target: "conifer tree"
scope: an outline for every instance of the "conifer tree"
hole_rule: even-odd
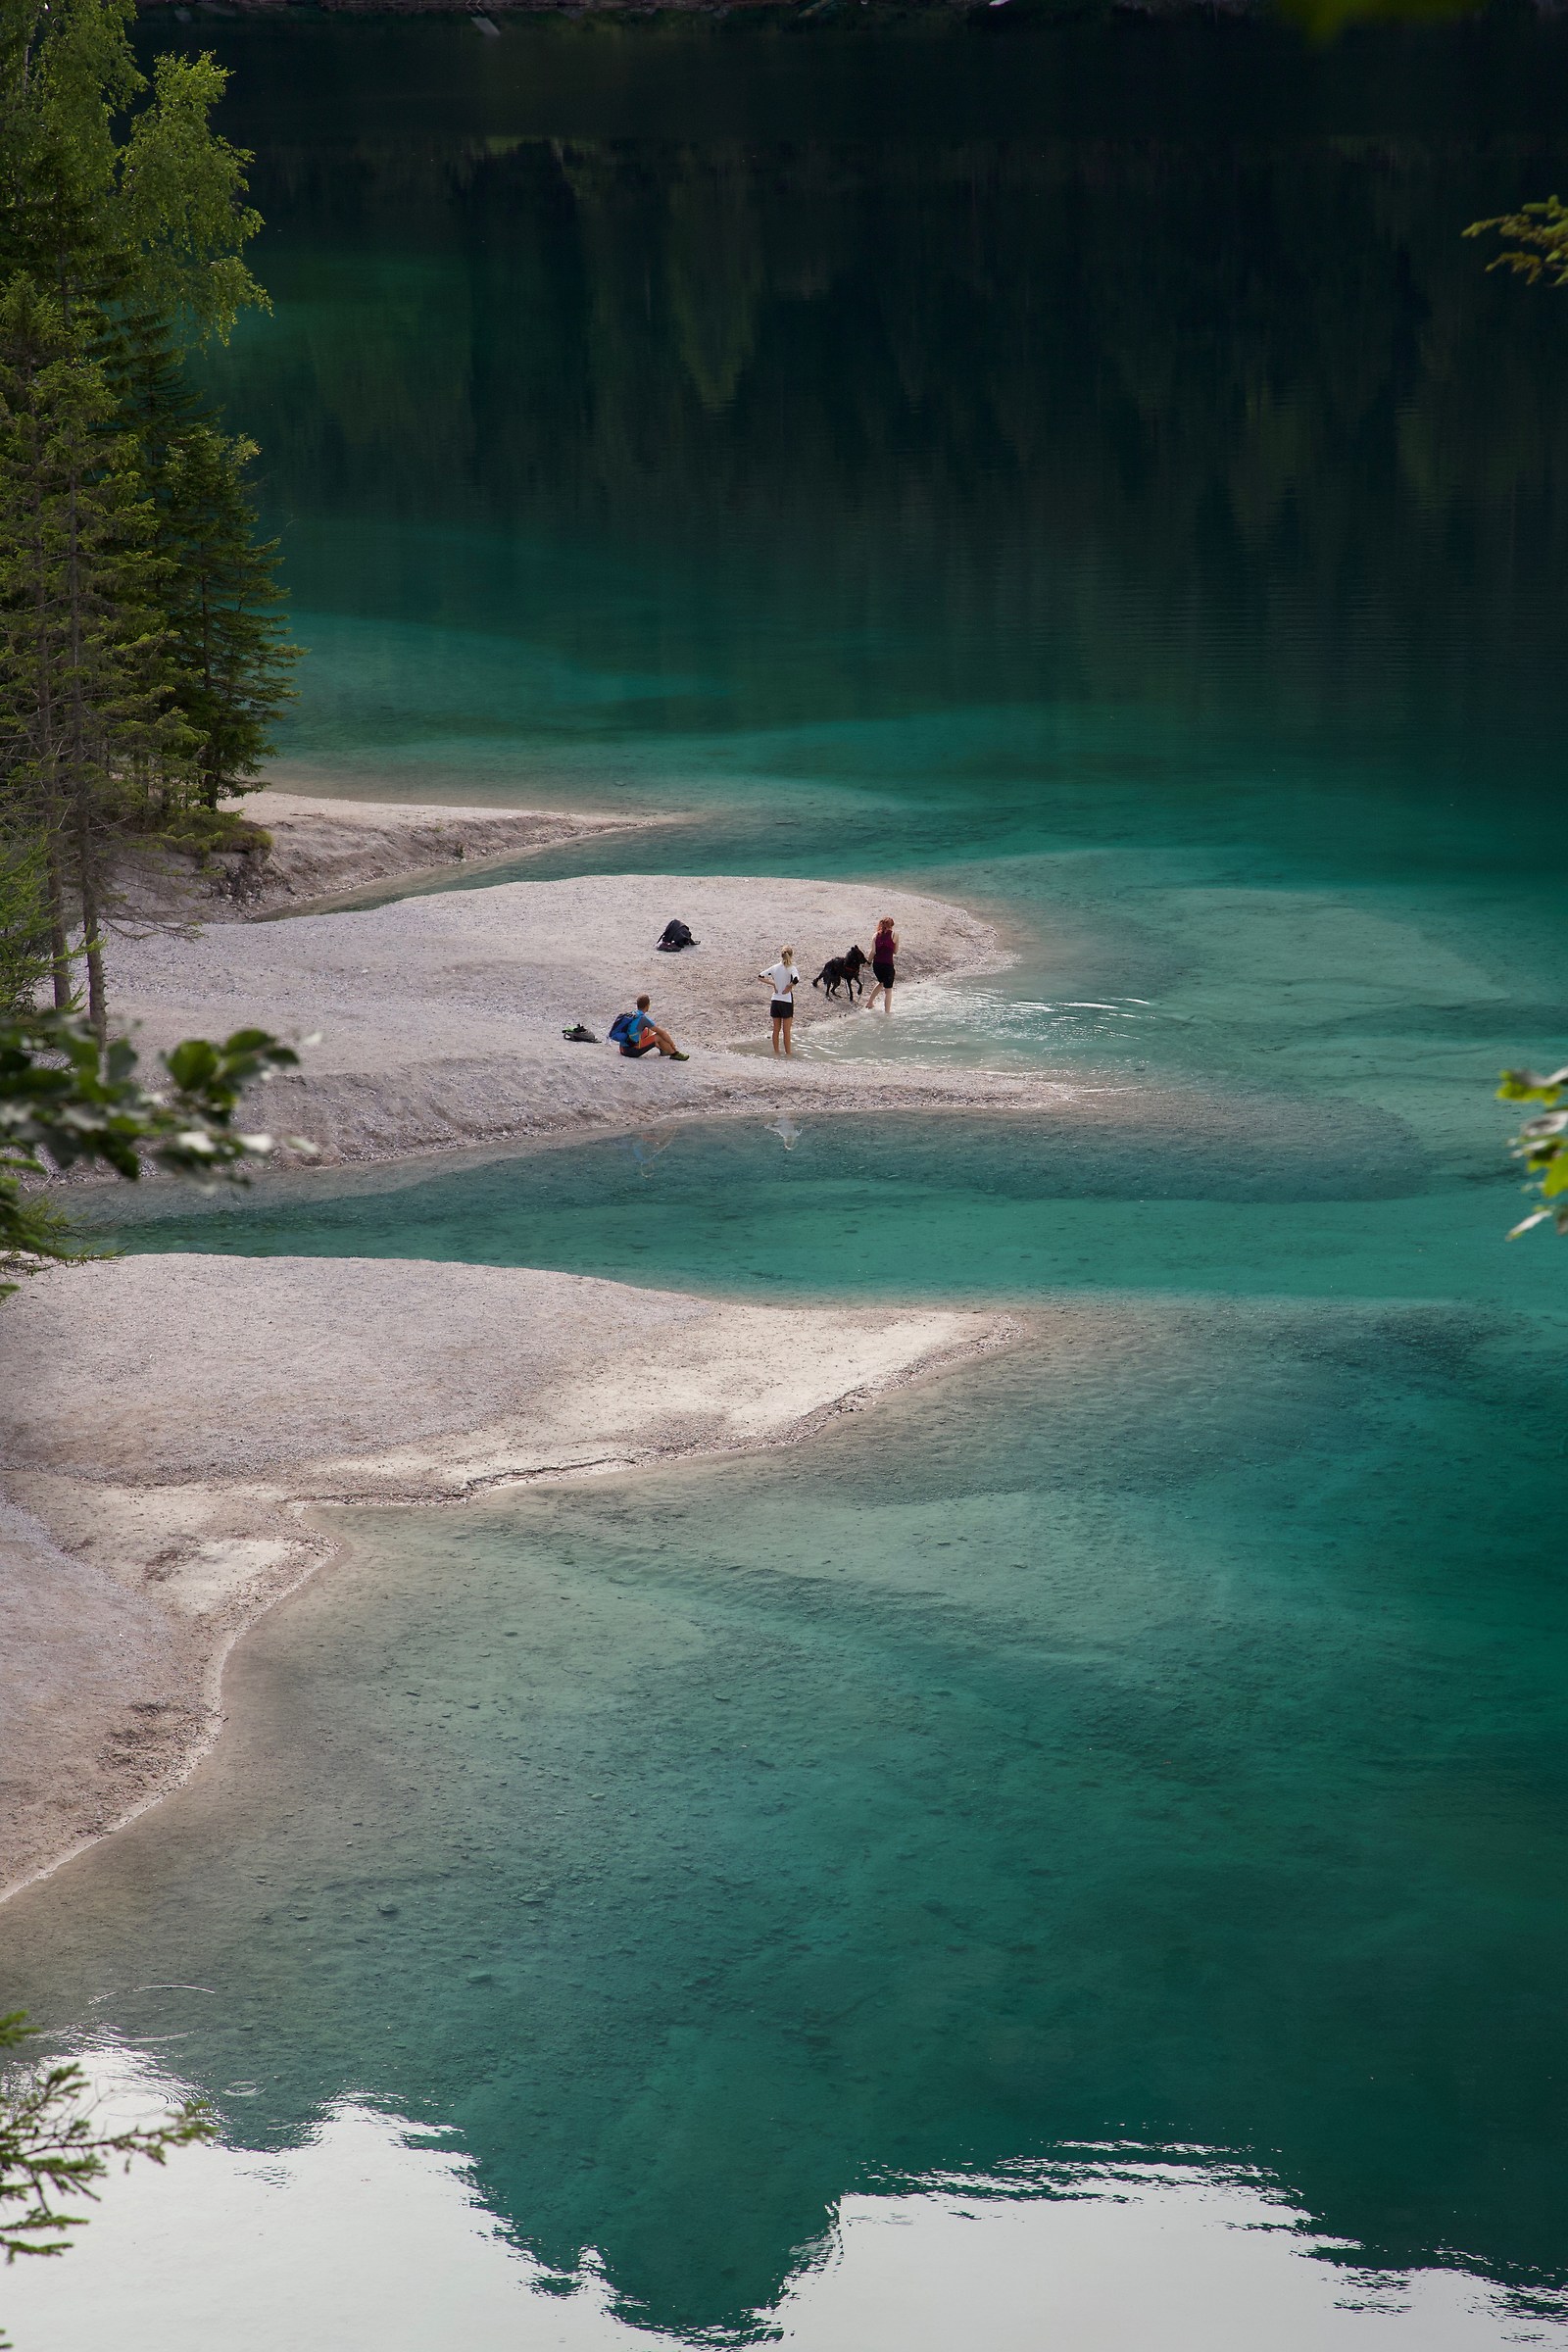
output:
[[[259,453],[254,442],[225,437],[205,423],[196,425],[173,446],[168,470],[170,497],[162,537],[172,564],[168,600],[174,707],[195,738],[194,762],[198,793],[205,807],[216,809],[221,798],[252,788],[270,744],[268,723],[294,692],[288,679],[297,652],[282,636],[280,609],[284,596],[276,578],[278,542],[257,543],[254,511],[246,491],[243,471]]]
[[[142,822],[193,798],[213,807],[258,772],[270,720],[290,692],[273,545],[260,545],[243,473],[254,452],[201,412],[183,379],[189,341],[227,333],[241,308],[266,304],[242,258],[260,218],[244,204],[246,155],[214,133],[209,117],[227,77],[211,58],[161,58],[148,84],[129,50],[132,0],[0,0],[0,286],[4,307],[5,455],[0,462],[0,831],[44,872],[57,1003],[69,997],[69,927],[82,923],[93,1020],[104,1020],[102,960],[97,942],[114,839],[139,801]]]
[[[51,979],[56,967],[55,942],[50,925],[48,864],[42,832],[20,804],[0,794],[0,1020],[32,1008],[40,983]]]
[[[140,491],[133,441],[112,429],[114,401],[102,368],[58,304],[21,275],[0,296],[0,730],[9,804],[29,815],[45,850],[58,1005],[69,1000],[64,903],[68,888],[79,908],[88,979],[89,1017],[102,1033],[106,1017],[101,939],[109,849],[124,809],[128,780],[188,752],[189,736],[170,710],[150,505]]]
[[[226,438],[189,386],[180,350],[159,313],[141,305],[119,319],[109,365],[122,417],[137,441],[144,483],[153,508],[155,548],[167,565],[164,602],[168,617],[170,677],[173,703],[194,736],[193,773],[198,800],[208,808],[254,786],[270,743],[269,724],[294,693],[289,678],[299,652],[287,642],[277,541],[261,542],[245,474],[259,450],[243,437]]]

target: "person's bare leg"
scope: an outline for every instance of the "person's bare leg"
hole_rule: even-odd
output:
[[[780,1054],[780,1039],[783,1022],[775,1017],[772,1022],[772,1052],[775,1056]]]
[[[666,1031],[656,1027],[654,1032],[655,1042],[662,1055],[674,1055],[678,1051],[671,1036]]]
[[[792,1020],[785,1020],[780,1024],[783,1034],[785,1057],[792,1057]]]

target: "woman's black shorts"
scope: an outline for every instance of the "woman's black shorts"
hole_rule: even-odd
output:
[[[892,988],[896,978],[896,968],[893,962],[874,961],[872,967],[876,983],[883,988]]]
[[[795,1007],[793,999],[775,998],[771,1004],[770,1009],[771,1017],[776,1020],[792,1020]]]

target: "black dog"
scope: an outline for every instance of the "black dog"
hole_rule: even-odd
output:
[[[836,999],[839,988],[847,982],[852,994],[858,989],[863,994],[863,985],[858,976],[868,959],[862,949],[857,944],[843,956],[829,958],[812,982],[812,987],[824,986],[827,998]]]

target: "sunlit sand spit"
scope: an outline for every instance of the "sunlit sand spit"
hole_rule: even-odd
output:
[[[609,834],[647,831],[670,820],[661,816],[398,803],[318,798],[270,789],[241,806],[271,836],[271,849],[261,871],[256,906],[264,909],[323,896],[345,894],[379,883],[564,845]]]
[[[927,1370],[1002,1344],[1016,1326],[1000,1313],[767,1307],[706,1300],[535,1270],[351,1259],[228,1260],[153,1255],[52,1272],[7,1303],[7,1348],[0,1362],[0,1443],[13,1508],[0,1517],[0,1607],[6,1626],[0,1706],[8,1767],[0,1818],[0,1887],[14,1889],[174,1787],[216,1735],[221,1661],[246,1625],[330,1555],[333,1541],[305,1515],[313,1501],[446,1501],[500,1484],[585,1475],[793,1441]]]
[[[771,1116],[803,1101],[817,1108],[1040,1108],[1095,1091],[1076,1080],[873,1057],[846,1062],[812,1057],[811,1045],[855,1021],[895,1042],[899,1023],[846,996],[833,1003],[808,983],[829,956],[870,941],[884,912],[898,923],[900,986],[1005,966],[1011,952],[993,925],[949,901],[881,886],[765,877],[629,874],[504,884],[189,936],[157,932],[116,941],[112,968],[119,1015],[148,1047],[251,1023],[313,1040],[302,1076],[274,1084],[254,1115],[275,1130],[307,1136],[326,1160],[378,1158],[500,1137],[625,1128],[675,1115],[760,1108]],[[562,1030],[582,1021],[599,1037],[647,991],[657,1017],[692,1054],[690,1062],[629,1061],[611,1049],[564,1042]],[[766,1038],[766,999],[757,973],[790,944],[802,969],[793,1062],[732,1049]],[[656,952],[666,921],[678,915],[701,943],[680,956]],[[318,821],[331,841],[364,805],[330,802]]]
[[[210,844],[200,858],[150,841],[123,843],[116,892],[120,913],[132,921],[228,924],[282,914],[376,889],[424,885],[457,869],[467,873],[533,854],[610,835],[652,830],[672,821],[666,815],[359,800],[268,789],[224,813],[238,821],[228,839]]]

